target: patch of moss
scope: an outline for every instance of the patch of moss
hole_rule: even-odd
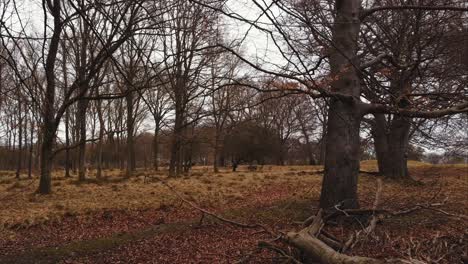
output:
[[[77,241],[57,247],[39,248],[13,256],[6,256],[0,257],[0,263],[11,263],[26,264],[33,263],[41,264],[56,263],[65,258],[86,255],[104,251],[135,241],[166,233],[175,233],[182,232],[190,228],[190,223],[173,223],[169,224],[163,224],[137,232],[131,233],[118,233],[110,237],[87,240]]]

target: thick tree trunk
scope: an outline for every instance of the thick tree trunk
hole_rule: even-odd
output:
[[[175,177],[181,175],[181,164],[182,158],[181,160],[182,150],[181,152],[183,133],[183,116],[181,106],[176,103],[176,114],[173,134],[171,150],[171,154],[169,170],[169,177]]]
[[[400,117],[396,116],[393,120],[391,126],[389,141],[389,155],[388,168],[385,172],[385,176],[396,179],[400,179],[409,178],[408,170],[407,165],[407,153],[409,141],[409,136],[411,124],[408,118],[404,117]]]
[[[39,193],[44,194],[49,194],[51,191],[51,175],[53,152],[53,145],[58,124],[55,121],[55,111],[54,107],[55,99],[56,78],[55,73],[55,63],[57,55],[62,27],[63,25],[60,18],[61,8],[61,0],[54,0],[51,8],[51,12],[54,18],[54,23],[53,32],[49,46],[45,67],[45,71],[47,84],[45,94],[43,117],[42,121],[43,123],[41,149],[40,166],[41,172],[40,174]]]
[[[349,100],[333,98],[330,103],[328,115],[325,166],[325,172],[323,180],[319,207],[327,209],[339,204],[346,208],[355,208],[359,207],[357,192],[357,187],[360,161],[359,154],[360,141],[359,134],[361,115],[360,110],[353,100]],[[357,43],[360,27],[359,14],[361,6],[359,0],[337,0],[335,4],[336,14],[335,22],[333,26],[333,42],[335,46],[331,53],[330,58],[331,74],[335,80],[331,83],[332,91],[355,97],[355,101],[359,100],[360,92],[359,78],[355,68],[357,61]]]
[[[388,167],[389,157],[389,144],[388,139],[387,122],[384,114],[374,114],[374,121],[372,124],[372,136],[374,141],[374,145],[378,166],[378,170],[380,174],[385,175]]]
[[[409,118],[396,116],[395,115],[389,126],[383,114],[375,114],[375,122],[372,127],[372,131],[377,159],[379,173],[387,177],[395,179],[405,179],[409,177],[407,165],[407,153],[409,141],[409,134],[411,126]]]
[[[330,208],[340,204],[347,208],[356,208],[359,206],[357,194],[357,187],[360,161],[359,154],[359,133],[360,117],[356,114],[353,106],[337,100],[332,100],[330,106],[328,124],[328,132],[326,144],[325,173],[323,181],[320,202],[321,208]]]
[[[42,140],[40,160],[40,176],[39,193],[43,194],[47,194],[51,193],[51,177],[52,163],[53,153],[52,152],[55,135],[56,127],[54,123],[46,119],[44,123]]]

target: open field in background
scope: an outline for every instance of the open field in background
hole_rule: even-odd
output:
[[[164,179],[187,199],[228,218],[247,223],[262,223],[276,230],[290,230],[300,228],[296,224],[316,212],[321,184],[321,166],[266,166],[261,171],[251,172],[243,165],[236,173],[227,168],[218,173],[213,173],[210,167],[195,167],[190,175],[175,179],[167,179],[166,172],[138,171],[135,177],[125,181],[118,170],[104,172],[105,179],[98,181],[91,174],[87,182],[78,183],[76,178],[66,179],[59,171],[53,177],[53,195],[43,196],[34,193],[38,185],[38,179],[15,181],[13,172],[0,172],[0,263],[13,260],[18,263],[113,263],[117,262],[188,263],[215,263],[239,260],[255,249],[258,239],[268,239],[265,235],[250,229],[234,228],[208,218],[199,226],[200,213],[182,202],[176,195],[155,178]],[[375,237],[367,238],[351,253],[377,257],[395,256],[431,260],[441,258],[440,263],[459,263],[459,256],[468,250],[468,223],[435,210],[422,210],[411,214],[386,220],[377,227]],[[419,162],[410,162],[410,175],[420,183],[384,180],[380,209],[399,210],[412,207],[417,204],[447,200],[444,205],[438,208],[450,213],[468,215],[468,165],[432,165]],[[371,208],[376,190],[376,176],[364,174],[360,176],[359,188],[360,200],[362,208]],[[251,259],[251,263],[274,263],[273,254],[264,251]],[[361,171],[376,171],[376,161],[363,161]],[[339,237],[346,237],[342,227],[331,230]],[[221,229],[226,235],[218,234]]]

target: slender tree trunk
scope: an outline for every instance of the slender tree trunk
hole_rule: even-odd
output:
[[[324,165],[325,158],[326,154],[326,150],[327,134],[326,123],[323,124],[323,129],[322,136],[319,142],[319,145],[320,151],[318,164],[320,165]],[[327,120],[328,122],[328,117]]]
[[[87,138],[86,131],[86,120],[87,100],[79,100],[78,103],[78,108],[77,117],[79,129],[79,136],[78,159],[78,167],[79,181],[86,181],[86,142]],[[81,89],[86,89],[85,87]]]
[[[70,177],[70,151],[69,147],[70,147],[69,127],[69,111],[67,108],[65,115],[65,148],[66,146],[65,153],[65,177],[68,178]]]
[[[33,153],[33,146],[34,128],[34,122],[32,116],[31,118],[30,129],[29,148],[28,168],[28,178],[31,179],[32,177],[32,171]]]
[[[219,171],[218,165],[219,147],[219,140],[220,142],[219,135],[219,131],[220,130],[216,129],[215,134],[214,150],[213,163],[213,169],[215,173],[218,173]]]
[[[285,143],[283,142],[281,142],[280,145],[279,153],[278,164],[280,166],[284,166],[285,164]]]
[[[127,149],[126,158],[127,162],[126,171],[126,177],[128,178],[132,176],[135,169],[135,160],[134,137],[134,120],[133,105],[134,101],[132,92],[129,92],[127,96],[126,95],[127,117]]]
[[[35,161],[34,162],[34,170],[36,171],[40,171],[40,158],[42,150],[43,132],[41,131],[42,127],[37,124],[36,125],[37,129],[38,128],[36,132],[37,136],[36,149],[34,156]]]
[[[305,140],[306,146],[306,150],[308,157],[308,165],[315,165],[316,163],[312,147],[312,143],[311,145],[309,134],[307,133],[307,129],[304,123],[302,121],[301,124],[301,130]]]
[[[23,103],[19,102],[18,109],[18,135],[18,153],[17,162],[16,175],[16,179],[19,179],[22,166],[22,153],[23,145],[22,147],[23,139],[23,123],[22,108],[22,104]]]
[[[73,157],[71,164],[72,166],[72,173],[76,175],[78,170],[78,166],[79,154],[77,150],[75,149],[71,152]],[[72,140],[74,144],[78,143],[79,141],[79,121],[75,119],[74,125],[73,127]]]
[[[153,162],[154,170],[157,171],[159,170],[159,124],[156,124],[155,126],[153,142]]]
[[[337,205],[342,205],[343,208],[355,208],[359,207],[357,192],[357,188],[360,160],[359,156],[360,142],[359,132],[360,128],[361,112],[354,100],[349,100],[332,98],[330,104],[328,112],[325,169],[320,199],[320,207],[325,209],[332,208]],[[333,91],[354,97],[358,101],[360,94],[360,87],[359,78],[354,65],[358,65],[357,58],[357,43],[360,27],[359,14],[361,7],[359,0],[337,0],[335,4],[336,16],[332,31],[335,46],[330,55],[331,74],[335,79],[331,85]]]
[[[102,112],[102,106],[101,101],[97,101],[97,111],[99,122],[99,138],[97,150],[97,168],[96,177],[99,179],[103,178],[102,177],[102,165],[103,149],[104,131],[105,123]],[[96,96],[99,96],[98,92]]]
[[[70,147],[69,128],[70,111],[67,107],[65,114],[65,148],[66,146],[65,153],[65,177],[68,178],[70,177],[70,152],[69,145]],[[64,83],[64,94],[67,94],[68,88],[68,81],[67,66],[67,62],[66,45],[65,41],[62,41],[62,51],[63,55],[62,62],[62,67]]]

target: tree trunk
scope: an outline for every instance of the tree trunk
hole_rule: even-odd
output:
[[[40,174],[39,193],[44,194],[49,194],[51,191],[51,175],[53,152],[53,145],[58,124],[55,121],[55,110],[54,108],[56,88],[55,63],[57,55],[62,27],[63,25],[60,18],[61,14],[61,0],[54,0],[51,8],[51,12],[54,18],[54,23],[53,32],[49,46],[48,54],[46,59],[45,70],[46,79],[47,83],[46,87],[44,105],[43,117],[42,121],[43,123],[41,149],[40,166],[41,172]]]
[[[340,204],[347,208],[355,208],[359,207],[357,192],[357,187],[360,161],[359,154],[359,145],[360,141],[359,134],[359,129],[360,121],[353,106],[334,99],[330,105],[328,124],[328,132],[326,144],[325,171],[320,200],[320,206],[325,209]]]
[[[126,97],[127,115],[127,153],[126,158],[127,162],[126,171],[126,177],[128,178],[132,176],[135,169],[135,161],[134,138],[134,127],[133,98],[133,93],[131,92],[130,91]]]
[[[29,148],[28,168],[28,178],[31,179],[32,177],[32,171],[33,153],[33,146],[34,128],[34,124],[33,117],[31,117],[30,129]]]
[[[70,177],[70,151],[69,147],[70,145],[69,126],[70,112],[68,106],[65,113],[65,148],[66,146],[65,153],[65,177],[68,178]],[[64,94],[67,94],[68,88],[67,64],[66,48],[66,44],[65,41],[62,41],[62,53],[63,51],[62,67],[64,83]]]
[[[77,117],[79,128],[79,137],[78,160],[78,167],[79,181],[85,181],[86,179],[86,116],[87,104],[87,100],[82,100],[78,101],[78,108]],[[86,88],[81,88],[84,89]]]
[[[307,132],[307,129],[305,125],[301,122],[301,130],[303,134],[305,140],[306,146],[306,150],[308,158],[308,165],[316,165],[316,161],[314,155],[311,142],[310,143],[310,138]]]
[[[176,103],[176,113],[172,143],[171,150],[171,154],[169,170],[169,176],[174,177],[179,176],[181,172],[181,154],[182,140],[183,134],[182,136],[183,130],[183,117],[181,107]]]
[[[79,123],[79,138],[80,140],[78,152],[79,158],[79,166],[78,170],[79,176],[79,181],[86,181],[86,174],[87,170],[86,165],[86,124],[87,116],[88,100],[84,99],[78,100],[77,120]],[[78,78],[81,84],[78,91],[80,95],[85,96],[88,90],[89,86],[83,83],[86,78],[86,73],[88,49],[88,23],[83,23],[82,41],[79,52],[79,58],[77,58],[79,61],[77,70]]]
[[[97,153],[97,169],[96,176],[99,180],[100,179],[102,178],[102,166],[103,148],[104,132],[105,122],[103,118],[101,101],[97,101],[97,111],[99,122],[99,137]],[[99,96],[99,94],[97,91],[97,96]]]
[[[332,98],[330,104],[328,112],[327,137],[326,144],[325,171],[322,186],[320,201],[320,207],[327,209],[339,204],[344,208],[355,208],[359,207],[357,192],[357,188],[359,169],[359,153],[360,141],[359,132],[361,116],[361,111],[353,100]],[[330,59],[331,74],[334,79],[331,85],[333,91],[346,95],[352,96],[358,101],[360,94],[360,87],[359,78],[354,65],[358,65],[357,60],[357,43],[360,27],[359,14],[361,6],[359,0],[337,0],[335,4],[336,14],[335,22],[333,26],[333,38],[334,48],[331,52]]]
[[[378,170],[380,174],[385,175],[387,171],[389,158],[389,147],[387,127],[387,122],[384,114],[374,114],[374,121],[372,124],[372,131],[371,131],[374,142],[374,146],[378,165]]]
[[[18,109],[18,116],[19,114],[18,123],[18,148],[18,156],[16,172],[16,179],[19,179],[22,166],[22,156],[23,131],[23,123],[22,108],[22,104],[23,103],[19,102]]]
[[[409,178],[408,170],[407,165],[407,153],[409,141],[409,136],[411,124],[408,118],[404,117],[395,116],[392,122],[391,127],[389,139],[389,155],[388,168],[385,172],[385,176],[396,179],[400,179]]]
[[[52,160],[53,154],[52,156],[52,151],[55,135],[56,127],[54,123],[46,119],[44,123],[43,132],[43,136],[41,148],[40,163],[40,169],[41,171],[40,176],[39,193],[43,194],[47,194],[51,193],[51,180]]]
[[[389,126],[383,114],[375,114],[375,123],[372,127],[372,132],[377,159],[379,173],[387,177],[395,179],[404,179],[409,177],[407,165],[407,153],[409,141],[409,134],[411,126],[409,118],[404,117],[394,116]]]
[[[279,148],[278,165],[280,166],[284,166],[285,164],[285,142],[282,141],[284,140],[281,140]]]
[[[214,150],[213,161],[213,167],[214,173],[218,173],[219,171],[218,165],[219,147],[219,141],[220,141],[219,137],[219,133],[218,129],[216,129],[215,134]]]
[[[156,124],[155,127],[153,142],[153,162],[154,170],[157,171],[159,170],[159,131],[159,125]]]
[[[70,147],[69,127],[69,111],[67,108],[65,115],[65,148],[66,146],[65,153],[65,177],[68,178],[70,177],[70,151],[69,147]]]

